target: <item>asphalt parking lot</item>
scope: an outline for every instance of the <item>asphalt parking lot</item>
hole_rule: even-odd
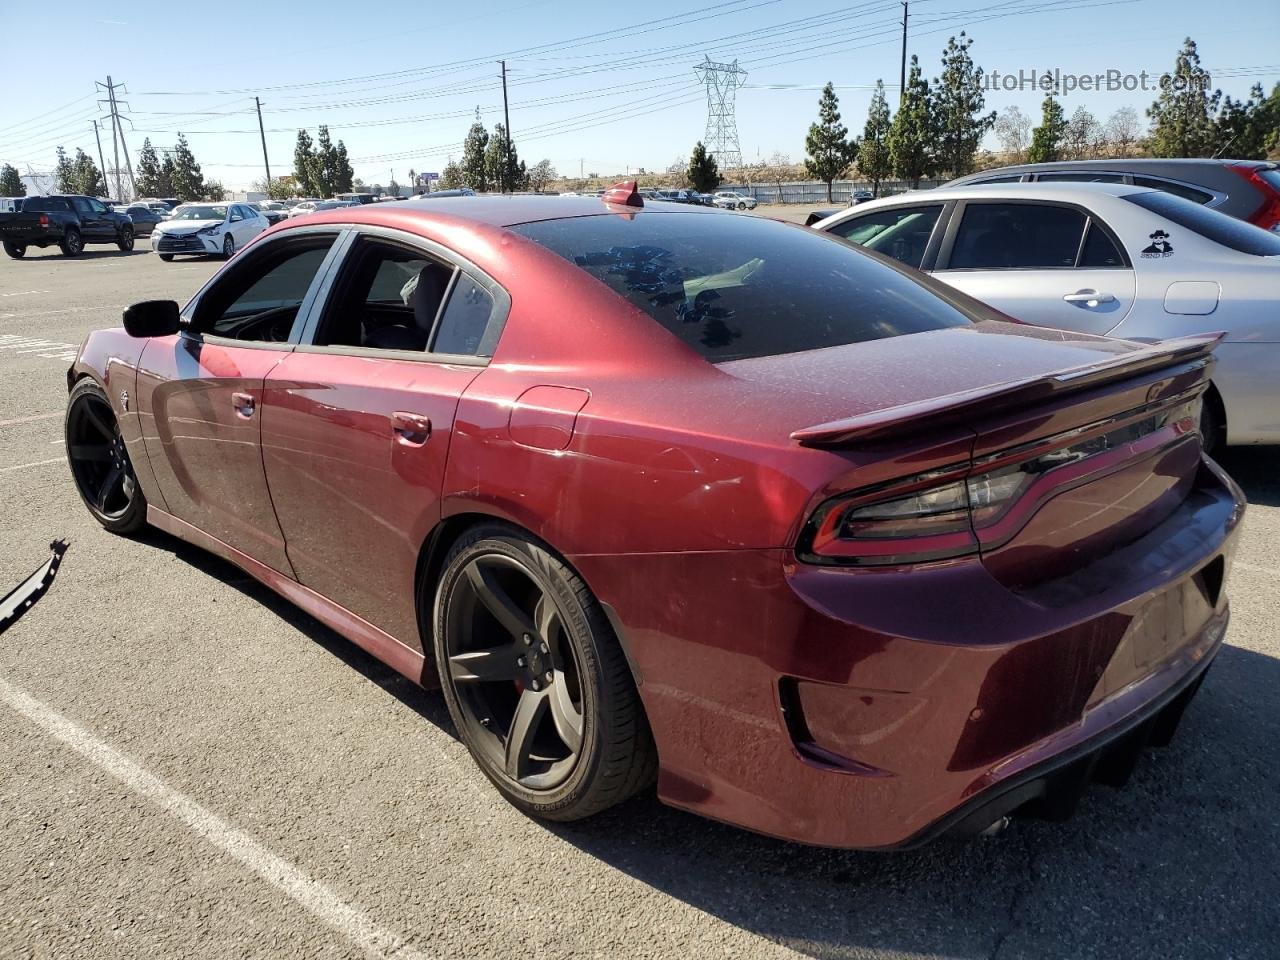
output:
[[[224,562],[158,533],[130,541],[102,532],[82,507],[67,472],[61,441],[66,367],[88,330],[117,323],[122,307],[137,299],[187,296],[221,265],[215,261],[159,262],[143,241],[131,256],[103,246],[71,261],[51,249],[0,263],[0,593],[30,573],[59,535],[72,543],[51,593],[0,639],[0,957],[727,957],[1272,958],[1280,955],[1280,604],[1280,451],[1231,450],[1222,461],[1245,487],[1251,505],[1229,591],[1234,608],[1228,642],[1169,749],[1148,753],[1124,791],[1095,786],[1067,824],[1019,822],[999,838],[889,855],[817,850],[766,839],[670,810],[645,796],[583,824],[553,827],[529,820],[501,801],[457,742],[440,694],[421,691]]]

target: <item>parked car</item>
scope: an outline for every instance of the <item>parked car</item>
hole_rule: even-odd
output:
[[[1163,190],[1274,232],[1280,232],[1280,163],[1265,161],[1214,159],[1119,159],[1114,160],[1065,161],[993,168],[953,180],[945,186],[956,186],[1016,182],[1099,182],[1134,185]]]
[[[274,225],[288,218],[290,208],[282,202],[269,200],[255,201],[248,204],[265,217],[270,225]]]
[[[1046,326],[1136,340],[1172,338],[1204,331],[1227,331],[1226,341],[1216,350],[1217,365],[1204,408],[1203,430],[1208,444],[1280,444],[1280,313],[1275,307],[1280,285],[1280,237],[1166,192],[1124,185],[1065,183],[1014,183],[991,186],[947,187],[874,201],[819,223],[817,227],[934,274],[936,278],[1019,319]]]
[[[419,684],[440,684],[460,740],[498,791],[522,811],[560,821],[592,815],[655,783],[664,802],[775,836],[836,847],[896,847],[999,825],[1012,810],[1063,815],[1093,777],[1122,783],[1147,742],[1165,743],[1223,643],[1229,575],[1245,501],[1230,479],[1202,454],[1196,412],[1211,371],[1212,335],[1145,345],[1019,324],[917,272],[800,225],[644,201],[625,183],[604,198],[476,197],[332,210],[277,227],[202,286],[188,305],[152,300],[125,311],[125,328],[93,331],[70,369],[65,447],[76,486],[96,521],[121,534],[149,523],[224,557]]]
[[[300,202],[288,211],[287,218],[294,218],[308,215],[312,213],[357,205],[350,201],[333,199],[325,200],[311,200]]]
[[[745,210],[757,208],[758,202],[754,197],[732,191],[718,191],[713,196],[713,205],[729,209]]]
[[[124,252],[133,250],[135,230],[128,216],[111,210],[99,199],[80,195],[49,195],[24,198],[20,210],[0,214],[0,240],[7,255],[15,259],[23,257],[29,248],[58,245],[65,256],[78,256],[87,244],[113,243]]]
[[[156,227],[152,236],[152,247],[163,261],[170,261],[178,254],[194,254],[198,255],[219,254],[227,259],[270,225],[264,216],[246,203],[203,203],[183,204],[174,211],[172,217]]]
[[[866,190],[854,190],[851,194],[848,206],[856,206],[870,201],[876,199],[872,191]]]
[[[427,200],[432,200],[465,196],[469,197],[476,196],[475,192],[469,188],[463,187],[464,188],[445,190],[438,190],[423,194],[417,195],[408,199],[412,201]]]
[[[367,204],[371,204],[380,199],[377,194],[371,193],[353,192],[355,193],[341,193],[335,195],[335,199],[348,201],[356,205]]]
[[[149,236],[153,231],[154,227],[167,219],[169,211],[165,209],[163,213],[148,205],[140,204],[131,204],[122,208],[118,208],[118,212],[128,216],[133,225],[135,236]]]
[[[26,197],[0,197],[0,212],[16,212],[20,210],[23,201]]]

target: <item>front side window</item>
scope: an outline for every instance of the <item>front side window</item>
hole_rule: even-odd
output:
[[[815,231],[756,218],[656,212],[634,216],[600,215],[520,224],[510,229],[542,245],[601,282],[712,363],[784,354],[969,324],[971,318],[915,280],[836,239]]]
[[[90,202],[87,198],[77,197],[72,197],[72,203],[75,209],[78,214],[87,216],[93,214],[93,208]]]
[[[846,220],[831,227],[828,232],[841,236],[850,241],[885,254],[907,265],[919,268],[923,260],[929,240],[942,209],[942,204],[923,206],[900,207],[878,211]]]
[[[282,343],[287,341],[298,312],[334,241],[334,235],[324,234],[271,244],[251,253],[202,295],[193,318],[192,328],[200,332],[245,341]]]
[[[1085,214],[1075,209],[1044,204],[971,202],[966,205],[954,242],[948,265],[949,269],[1005,269],[1070,268],[1075,266],[1087,219]]]

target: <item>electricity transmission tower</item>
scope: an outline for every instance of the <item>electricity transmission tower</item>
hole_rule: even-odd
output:
[[[705,145],[709,153],[713,155],[721,169],[731,169],[743,165],[735,117],[736,90],[745,82],[746,71],[739,67],[736,59],[731,63],[714,62],[704,55],[704,62],[695,66],[695,72],[706,87],[707,95],[707,122],[705,138]]]
[[[96,82],[96,86],[107,93],[106,99],[98,101],[100,107],[108,107],[112,128],[112,139],[114,159],[115,199],[120,201],[125,199],[121,183],[121,170],[119,160],[119,148],[123,147],[131,193],[131,197],[136,197],[137,193],[133,170],[125,140],[119,101],[116,91],[125,92],[123,84],[114,84],[108,75],[106,83]],[[108,173],[104,168],[103,174],[104,184]]]

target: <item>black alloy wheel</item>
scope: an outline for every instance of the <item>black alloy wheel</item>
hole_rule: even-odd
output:
[[[79,256],[83,251],[83,238],[79,231],[75,229],[68,229],[64,235],[64,237],[60,244],[61,250],[65,256],[72,257]]]
[[[496,524],[474,530],[454,545],[441,578],[435,606],[435,654],[447,703],[462,738],[481,769],[510,801],[528,813],[559,820],[580,819],[621,801],[652,781],[656,766],[652,741],[628,666],[605,615],[578,576],[546,548],[514,529]]]
[[[103,527],[115,533],[130,533],[141,527],[146,521],[146,500],[139,486],[113,410],[104,392],[93,380],[83,378],[70,395],[65,425],[65,441],[69,465],[79,493],[90,511]]]
[[[135,245],[135,234],[132,226],[126,225],[121,228],[117,243],[119,249],[123,252],[128,252],[133,250]]]
[[[229,233],[225,235],[222,247],[224,258],[229,259],[232,257],[235,251],[235,242],[233,236]]]

